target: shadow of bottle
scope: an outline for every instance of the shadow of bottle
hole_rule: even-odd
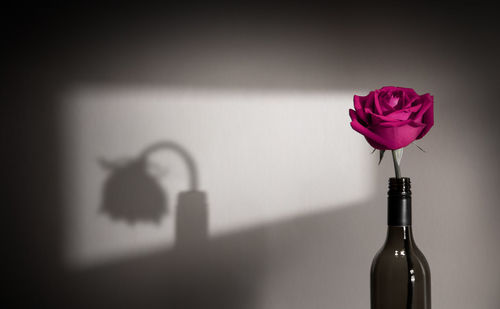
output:
[[[175,237],[176,241],[175,245],[178,250],[192,250],[196,248],[201,249],[204,247],[208,239],[208,209],[206,193],[201,191],[192,191],[179,192],[176,213],[176,232]]]

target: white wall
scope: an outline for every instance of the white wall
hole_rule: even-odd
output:
[[[433,308],[499,308],[500,270],[496,265],[500,252],[497,184],[499,155],[497,46],[493,29],[486,26],[495,19],[471,18],[475,5],[453,17],[449,8],[406,10],[378,6],[374,8],[331,9],[318,12],[259,10],[239,14],[222,10],[168,11],[168,17],[155,15],[133,20],[133,12],[115,20],[109,16],[68,20],[52,34],[37,31],[7,69],[17,83],[8,90],[16,105],[11,134],[17,145],[5,149],[10,155],[6,165],[14,170],[10,183],[21,202],[16,205],[16,241],[23,250],[12,250],[23,298],[55,308],[369,308],[369,268],[373,256],[385,238],[387,178],[393,174],[390,159],[377,166],[377,158],[361,136],[349,128],[348,110],[354,95],[387,85],[410,86],[420,93],[429,92],[435,96],[435,126],[419,145],[428,151],[423,153],[413,146],[404,151],[402,171],[413,180],[413,222],[416,241],[431,263]],[[168,212],[152,221],[129,223],[99,211],[109,173],[100,166],[99,159],[116,160],[133,157],[153,142],[175,141],[189,152],[199,170],[199,189],[205,193],[206,205],[198,200],[201,195],[182,195],[187,182],[184,164],[173,153],[157,152],[149,159],[169,172],[154,180],[168,197]],[[144,191],[131,189],[120,191],[134,198],[144,198]],[[192,206],[187,213],[179,214],[179,204]],[[127,211],[138,211],[133,204]]]

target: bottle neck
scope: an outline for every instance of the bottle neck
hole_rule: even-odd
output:
[[[386,246],[395,247],[399,247],[404,248],[405,246],[409,246],[408,250],[412,248],[409,247],[413,247],[414,242],[412,230],[412,226],[388,226],[387,233],[386,242]]]
[[[387,219],[388,226],[411,226],[412,222],[411,207],[411,201],[410,178],[390,178],[389,181],[388,202]]]
[[[411,197],[399,198],[401,197],[388,197],[387,222],[388,226],[411,226],[412,224],[411,201]]]

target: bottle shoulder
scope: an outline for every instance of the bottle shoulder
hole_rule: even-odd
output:
[[[414,266],[416,269],[420,269],[422,273],[423,273],[427,276],[430,276],[430,269],[429,264],[426,258],[422,252],[418,247],[415,247],[414,253],[414,257],[415,263],[414,261]]]
[[[430,273],[428,262],[421,250],[417,246],[413,245],[409,248],[404,248],[403,246],[393,245],[388,245],[386,244],[376,253],[372,263],[372,267],[371,268],[372,272],[383,271],[387,268],[395,269],[396,268],[407,269],[410,262],[415,271],[426,274]]]

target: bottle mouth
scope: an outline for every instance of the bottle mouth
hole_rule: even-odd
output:
[[[388,195],[390,196],[407,197],[411,197],[411,183],[410,178],[406,177],[398,178],[392,177],[390,178],[389,179],[389,188]]]

